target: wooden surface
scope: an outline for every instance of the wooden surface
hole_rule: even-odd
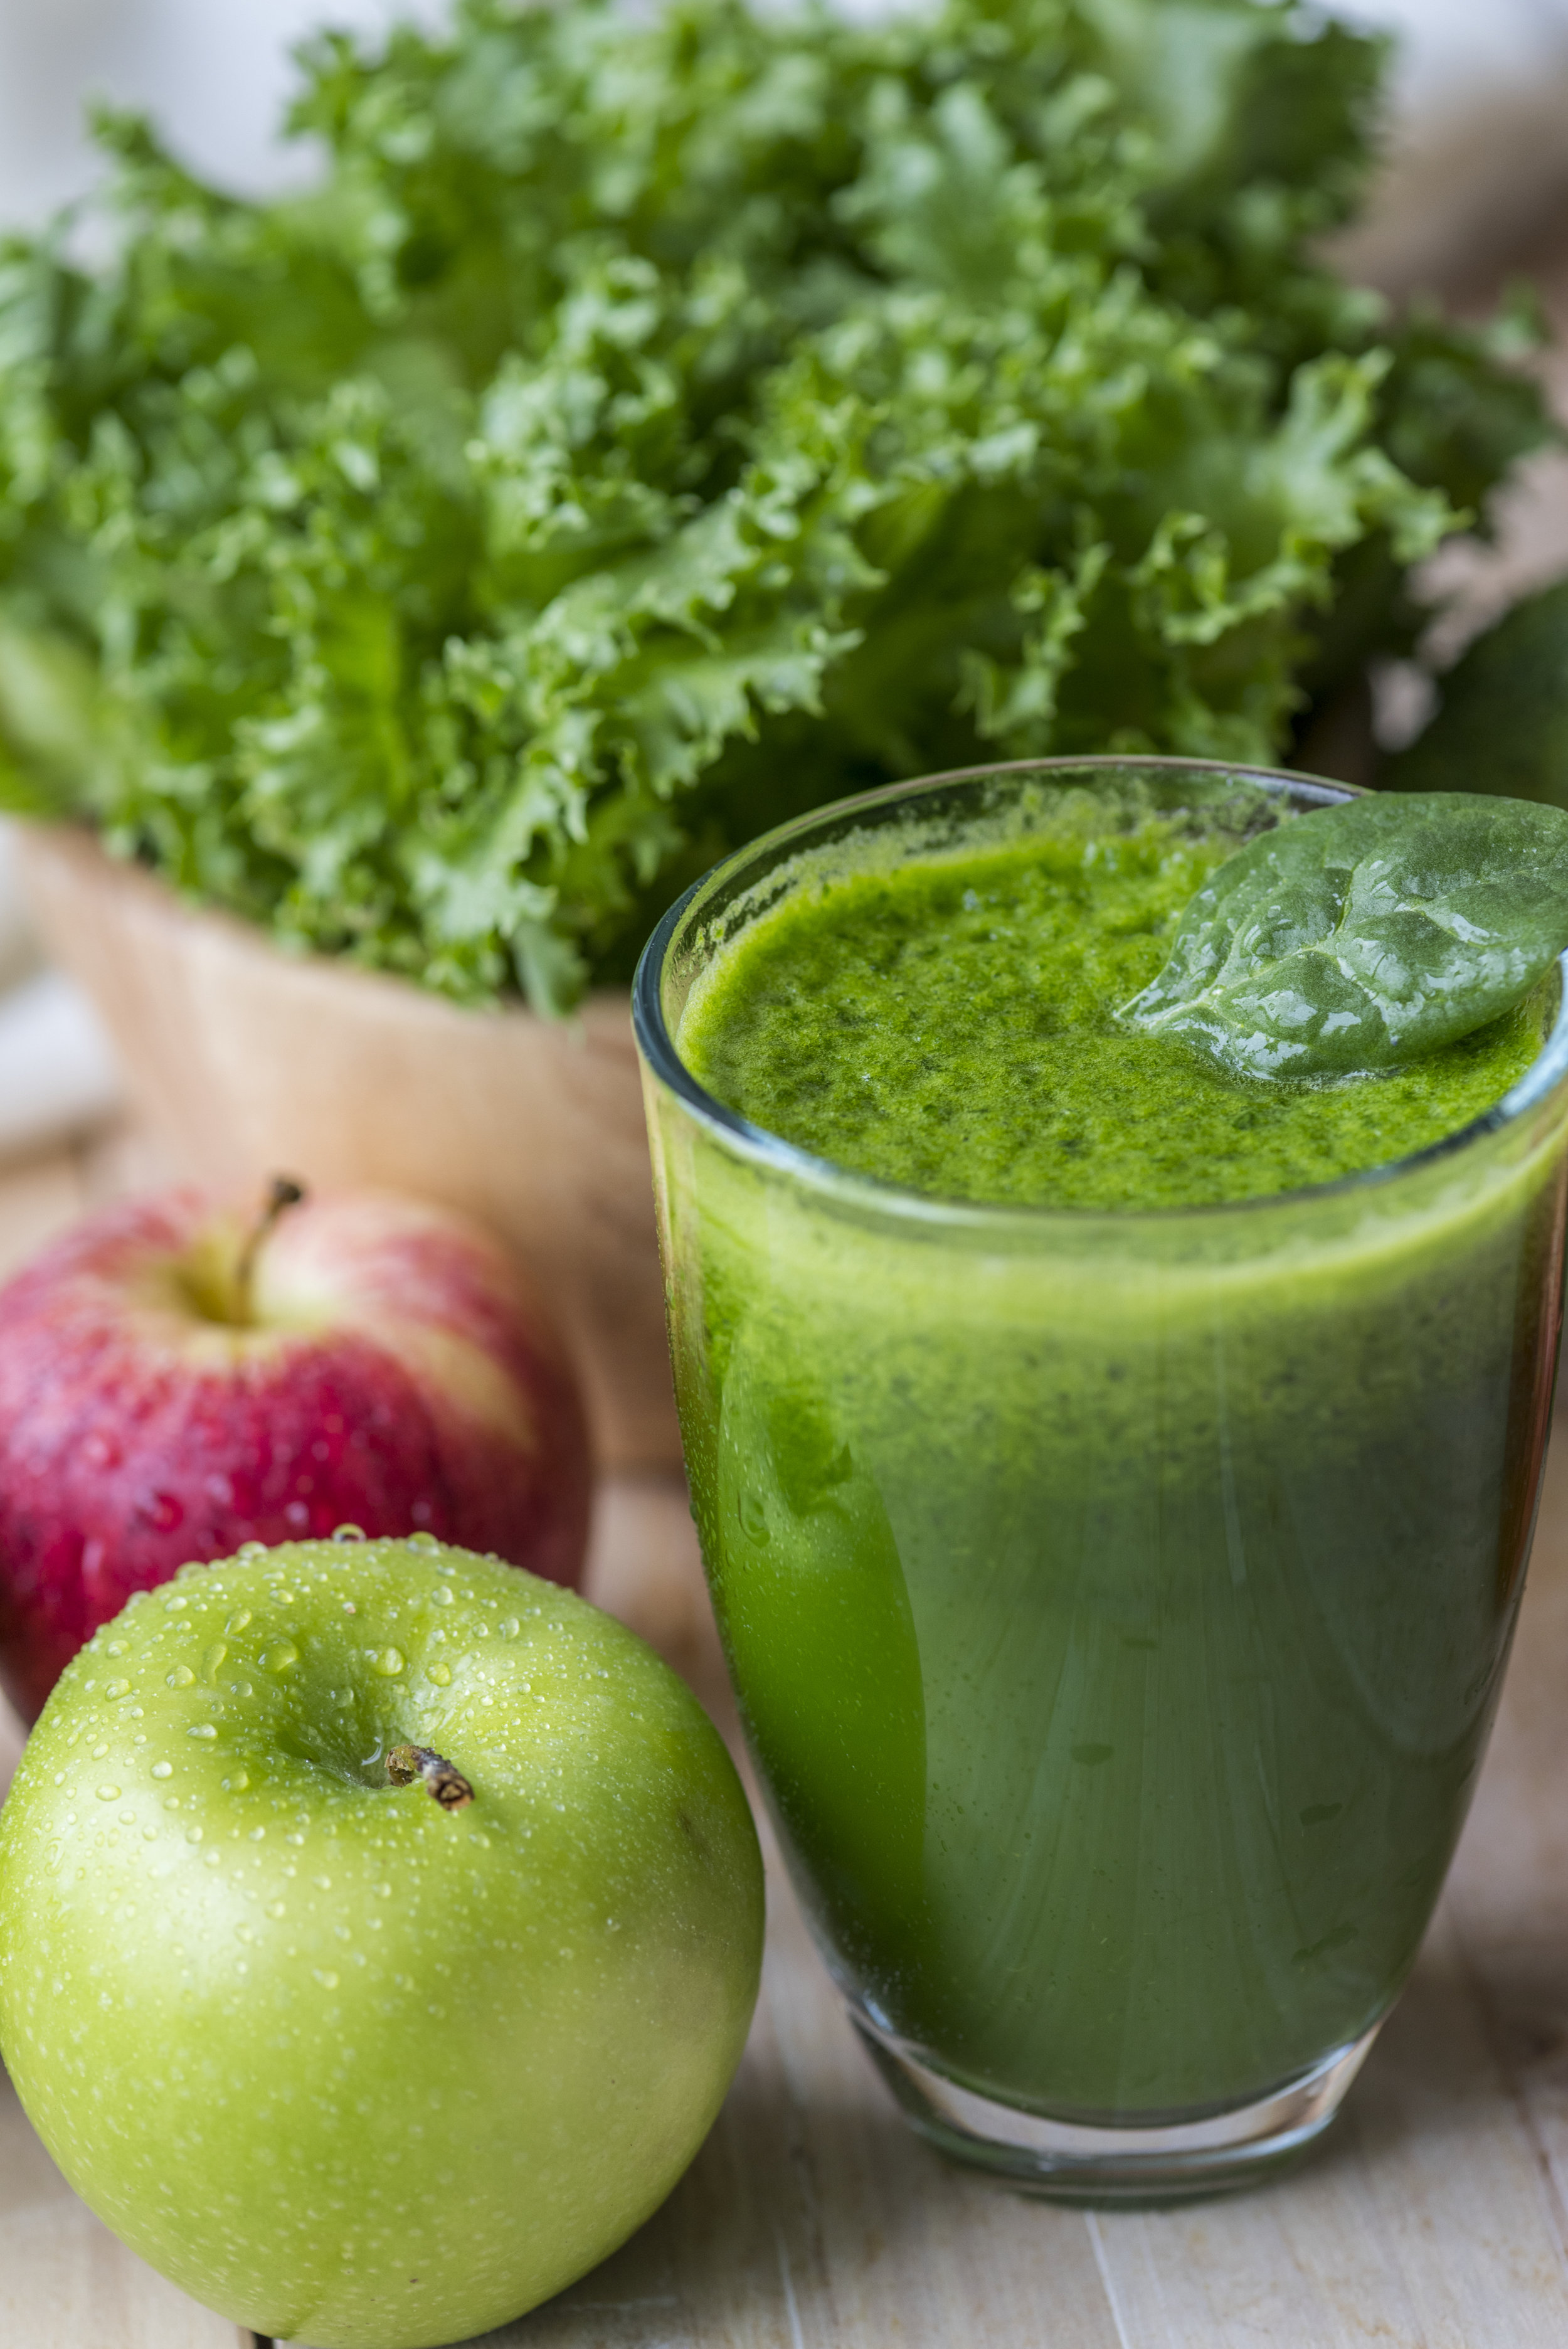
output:
[[[1568,2327],[1568,1423],[1560,1418],[1521,1632],[1499,1728],[1448,1892],[1411,1983],[1325,2148],[1294,2178],[1239,2199],[1165,2214],[1086,2214],[1037,2205],[944,2165],[909,2135],[860,2053],[775,1870],[763,1993],[745,2062],[714,2135],[663,2211],[618,2255],[546,2309],[487,2338],[488,2349],[1563,2349]],[[237,2349],[235,2327],[197,2308],[118,2245],[71,2195],[0,2083],[0,2349]],[[681,1488],[655,1477],[615,1482],[602,1495],[591,1581],[593,1595],[655,1640],[724,1721],[728,1709]],[[125,1140],[0,1173],[0,1278],[94,1198],[156,1170]]]

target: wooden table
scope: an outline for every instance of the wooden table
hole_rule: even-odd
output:
[[[742,2069],[710,2140],[666,2206],[623,2251],[549,2307],[489,2337],[491,2349],[1563,2349],[1568,2318],[1568,1419],[1558,1429],[1515,1660],[1498,1731],[1449,1886],[1411,1982],[1327,2144],[1296,2177],[1246,2198],[1163,2214],[1087,2214],[1040,2206],[944,2165],[907,2133],[853,2040],[776,1869],[762,1998]],[[188,2302],[120,2247],[71,2194],[0,2085],[0,2349],[236,2349],[235,2327]],[[602,1494],[591,1578],[592,1594],[655,1640],[723,1720],[729,1712],[682,1492],[654,1482],[612,1485]],[[0,1277],[95,1197],[149,1167],[124,1137],[0,1175]]]

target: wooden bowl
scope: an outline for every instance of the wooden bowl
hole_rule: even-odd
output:
[[[616,1471],[679,1464],[646,1137],[628,1000],[624,993],[595,994],[570,1022],[551,1023],[521,1008],[470,1011],[407,983],[325,957],[286,956],[252,926],[224,915],[189,909],[153,874],[109,857],[88,831],[28,824],[20,849],[26,886],[45,944],[92,998],[119,1046],[138,1106],[180,1174],[220,1188],[255,1187],[277,1172],[325,1187],[380,1184],[450,1204],[486,1223],[517,1252],[572,1349],[582,1376],[598,1461]]]

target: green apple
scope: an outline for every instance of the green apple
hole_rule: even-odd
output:
[[[707,2132],[740,2055],[758,1986],[763,1920],[762,1868],[748,1807],[722,1742],[684,1684],[634,1636],[570,1593],[511,1567],[416,1536],[410,1542],[306,1541],[194,1569],[132,1600],[69,1664],[30,1740],[0,1823],[0,2047],[28,2114],[73,2187],[134,2251],[201,2301],[259,2332],[334,2349],[418,2349],[496,2326],[558,2291],[619,2244],[666,2196]]]

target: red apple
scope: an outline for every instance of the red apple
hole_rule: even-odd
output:
[[[349,1523],[371,1536],[424,1532],[572,1585],[580,1578],[591,1484],[583,1416],[571,1369],[503,1250],[482,1232],[443,1209],[378,1193],[305,1199],[283,1182],[261,1218],[186,1189],[116,1205],[85,1220],[0,1290],[0,1683],[26,1720],[35,1718],[69,1656],[137,1590],[168,1579],[183,1562],[229,1556],[241,1545],[321,1537]]]

